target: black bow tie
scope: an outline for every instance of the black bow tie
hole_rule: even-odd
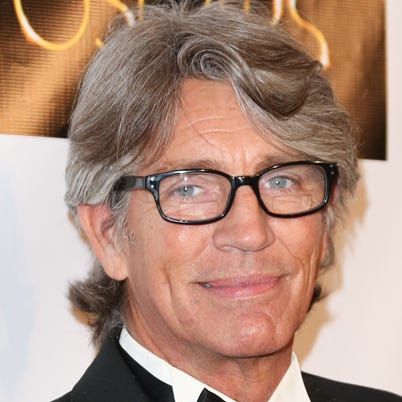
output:
[[[213,393],[204,388],[200,395],[197,402],[223,402],[223,400],[219,397]]]

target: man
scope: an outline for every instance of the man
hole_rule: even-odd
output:
[[[88,280],[73,286],[70,295],[76,306],[89,313],[99,354],[77,385],[60,401],[238,401],[245,402],[288,401],[398,401],[402,398],[380,391],[348,385],[301,373],[291,344],[312,303],[321,296],[316,274],[333,260],[332,233],[347,196],[353,192],[357,178],[353,123],[335,100],[331,89],[316,63],[280,29],[270,25],[260,11],[246,13],[234,5],[214,3],[205,7],[175,6],[145,7],[141,20],[133,26],[118,25],[91,62],[81,86],[70,127],[71,146],[67,170],[67,202],[93,249],[97,262]]]

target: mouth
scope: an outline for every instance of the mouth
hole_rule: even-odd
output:
[[[286,275],[277,275],[260,278],[258,277],[236,278],[231,278],[197,282],[198,285],[203,289],[214,295],[230,299],[242,299],[249,298],[263,294],[272,290],[277,287],[280,282]]]

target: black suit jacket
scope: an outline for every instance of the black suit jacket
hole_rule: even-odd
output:
[[[163,383],[144,370],[139,364],[132,360],[120,346],[117,339],[110,338],[105,342],[98,355],[79,381],[69,393],[52,402],[174,402],[171,387]],[[306,388],[312,402],[402,402],[402,397],[386,392],[369,388],[334,381],[306,373],[302,373]]]

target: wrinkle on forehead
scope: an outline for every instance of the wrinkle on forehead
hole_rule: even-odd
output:
[[[181,92],[175,130],[176,133],[181,130],[186,131],[190,134],[196,133],[201,136],[207,134],[234,133],[249,130],[280,151],[291,156],[296,157],[301,154],[272,137],[269,128],[263,130],[256,128],[247,115],[244,114],[232,85],[228,82],[196,79],[191,78],[184,81]],[[178,143],[176,134],[172,141]],[[236,127],[231,123],[236,119]],[[224,127],[226,121],[228,128]],[[203,137],[209,145],[210,142]]]
[[[297,155],[281,144],[270,135],[268,129],[264,135],[255,129],[243,113],[233,90],[229,84],[222,82],[195,80],[187,80],[183,85],[176,123],[172,138],[161,158],[147,167],[148,173],[152,168],[154,173],[167,170],[193,168],[210,168],[223,171],[232,175],[244,175],[253,174],[260,170],[274,164],[298,159]]]
[[[208,81],[196,80],[193,79],[185,81],[183,86],[180,101],[176,130],[193,128],[196,132],[211,132],[211,123],[224,124],[225,121],[230,122],[232,118],[238,119],[240,123],[237,129],[253,129],[250,124],[246,116],[242,113],[241,109],[231,85],[225,82]],[[207,130],[203,129],[204,123],[208,126]],[[221,128],[226,131],[224,127]]]

